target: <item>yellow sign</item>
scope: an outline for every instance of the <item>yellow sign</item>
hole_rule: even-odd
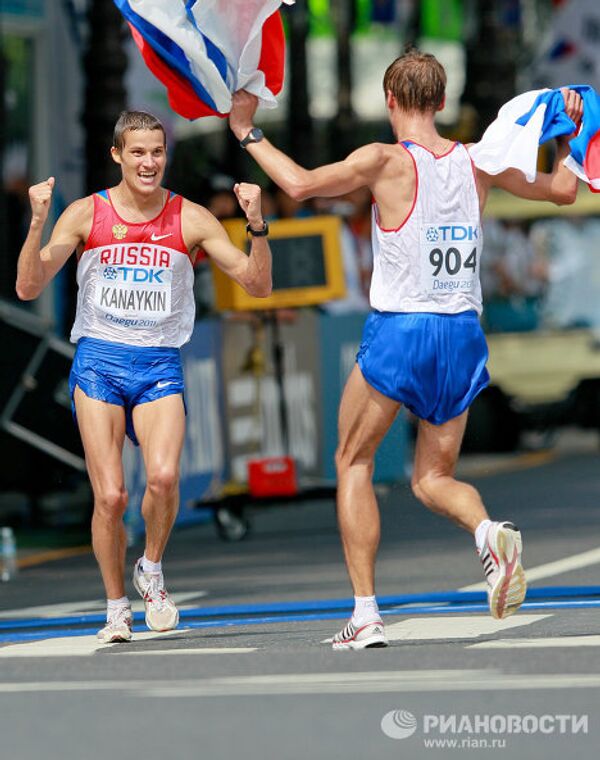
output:
[[[128,229],[125,225],[121,224],[115,224],[112,228],[112,232],[114,237],[118,240],[124,239],[127,233]]]
[[[268,298],[254,298],[212,263],[217,309],[222,310],[265,310],[315,305],[344,297],[346,292],[340,241],[341,221],[336,216],[316,216],[299,219],[288,219],[270,222],[269,241],[273,259],[273,292]],[[227,220],[224,225],[233,243],[242,250],[249,252],[251,243],[247,237],[245,220]]]

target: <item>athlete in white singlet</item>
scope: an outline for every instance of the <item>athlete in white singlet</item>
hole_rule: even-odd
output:
[[[107,595],[107,624],[97,635],[102,642],[129,641],[132,636],[132,614],[124,583],[126,537],[123,521],[127,501],[121,457],[126,433],[141,448],[148,480],[141,509],[147,529],[144,555],[134,564],[133,585],[144,600],[148,628],[165,631],[177,626],[179,612],[165,589],[161,560],[177,513],[179,467],[185,424],[183,375],[178,348],[190,339],[194,320],[193,261],[201,249],[252,296],[267,296],[271,289],[271,257],[261,210],[260,189],[255,185],[240,183],[233,188],[247,219],[252,242],[249,256],[232,244],[220,223],[204,208],[161,188],[166,162],[166,135],[161,123],[148,113],[124,111],[115,127],[112,157],[122,170],[120,184],[72,203],[57,220],[47,245],[41,246],[42,231],[50,208],[54,177],[29,189],[33,219],[18,261],[17,295],[27,301],[40,294],[75,250],[78,258],[78,297],[76,318],[71,337],[77,347],[70,378],[71,395],[85,451],[86,463],[94,494],[92,540]]]
[[[476,489],[453,478],[471,400],[488,383],[486,343],[477,318],[481,310],[479,267],[482,240],[479,215],[493,184],[522,197],[571,204],[576,196],[577,178],[561,164],[568,151],[568,139],[558,141],[557,159],[551,173],[539,173],[532,184],[519,172],[510,170],[493,177],[473,168],[466,148],[443,138],[435,131],[434,116],[444,105],[446,74],[435,57],[412,50],[394,61],[387,69],[383,84],[390,121],[398,142],[393,145],[375,143],[356,150],[343,161],[307,171],[277,149],[252,126],[258,100],[244,90],[235,94],[230,119],[231,129],[264,171],[285,191],[297,200],[344,195],[366,185],[374,197],[374,271],[371,292],[372,313],[367,320],[356,365],[344,390],[339,413],[339,442],[336,458],[338,478],[338,518],[347,567],[355,595],[355,607],[351,620],[333,639],[334,649],[358,649],[388,645],[375,597],[374,568],[380,533],[379,513],[371,481],[375,451],[403,403],[417,413],[419,424],[412,480],[413,492],[425,505],[473,533],[488,583],[489,608],[494,617],[501,618],[516,611],[525,597],[526,584],[521,564],[521,535],[512,523],[491,521]],[[566,112],[577,123],[582,116],[581,100],[575,92],[564,90]]]

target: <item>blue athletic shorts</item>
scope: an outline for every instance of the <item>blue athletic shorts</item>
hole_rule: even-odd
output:
[[[418,417],[437,425],[442,424],[464,412],[480,391],[489,384],[489,375],[485,366],[488,356],[487,344],[476,311],[467,311],[456,314],[372,312],[369,316],[364,327],[362,342],[357,355],[357,362],[366,381],[382,394],[403,404]]]
[[[135,445],[139,445],[133,425],[132,414],[133,408],[139,404],[150,402],[169,395],[184,393],[184,381],[179,349],[168,347],[139,347],[105,341],[84,336],[78,341],[69,380],[72,409],[75,420],[74,388],[78,385],[87,397],[124,407],[126,416],[126,433]]]

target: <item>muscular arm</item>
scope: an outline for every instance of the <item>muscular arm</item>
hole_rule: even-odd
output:
[[[268,239],[264,237],[252,237],[250,255],[246,254],[233,245],[222,225],[208,210],[186,200],[183,211],[183,235],[189,248],[200,247],[207,253],[224,272],[254,297],[266,297],[270,295],[272,288],[271,263],[271,254]],[[260,229],[263,223],[262,216],[251,215],[247,218],[253,229]]]
[[[572,204],[576,198],[578,186],[578,181],[576,175],[563,165],[564,160],[569,154],[569,147],[568,140],[560,139],[557,143],[557,150],[553,168],[550,173],[537,172],[534,182],[529,183],[520,170],[510,169],[494,176],[490,175],[477,169],[479,182],[487,194],[487,189],[493,186],[499,187],[514,195],[525,199],[549,201],[559,205]]]
[[[524,199],[550,201],[558,205],[565,205],[572,204],[576,198],[578,186],[577,177],[568,169],[564,165],[564,160],[569,154],[569,141],[574,135],[556,138],[557,148],[553,169],[550,173],[537,173],[534,182],[528,182],[520,171],[511,169],[494,176],[489,175],[479,170],[477,172],[478,184],[484,205],[489,187],[496,186]],[[563,88],[562,93],[564,100],[566,114],[576,126],[580,123],[583,113],[583,102],[579,94],[573,90]]]
[[[303,168],[264,138],[261,142],[249,144],[246,149],[270,178],[295,200],[303,200],[313,197],[333,197],[345,194],[363,186],[372,186],[386,160],[386,156],[383,145],[373,144],[362,147],[350,154],[345,160],[310,170]],[[252,128],[257,99],[243,90],[234,93],[230,118],[231,129],[239,140],[243,139]]]
[[[58,219],[46,246],[41,247],[42,234],[48,211],[53,183],[49,188],[43,188],[48,183],[42,183],[29,191],[32,204],[32,218],[28,234],[20,253],[17,265],[16,293],[21,300],[32,300],[38,297],[47,285],[63,266],[69,257],[86,238],[90,228],[93,211],[93,201],[90,197],[79,200],[70,205]],[[35,192],[41,188],[41,193]]]

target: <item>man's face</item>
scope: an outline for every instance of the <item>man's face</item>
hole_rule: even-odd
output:
[[[128,130],[123,134],[124,145],[120,151],[113,147],[111,153],[114,161],[121,166],[123,178],[130,187],[138,192],[148,195],[155,191],[161,184],[164,175],[166,164],[166,149],[162,129],[154,130]]]

